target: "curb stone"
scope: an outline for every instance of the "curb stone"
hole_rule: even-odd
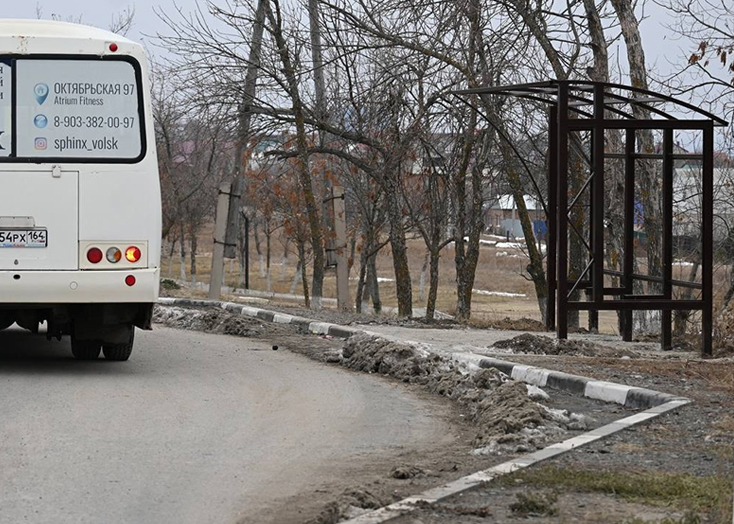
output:
[[[485,368],[496,368],[516,380],[541,387],[548,387],[592,399],[621,405],[628,408],[639,409],[647,409],[662,405],[672,401],[688,400],[688,399],[644,388],[624,385],[511,362],[483,356],[460,353],[452,353],[452,358]],[[205,306],[217,306],[234,313],[257,318],[262,321],[296,325],[312,334],[326,335],[345,339],[362,333],[388,338],[383,335],[372,333],[367,330],[323,322],[314,321],[309,319],[229,302],[175,298],[159,298],[159,304],[200,307]]]
[[[618,384],[531,366],[522,365],[493,358],[453,353],[453,358],[484,368],[496,368],[517,380],[541,387],[548,387],[562,390],[589,398],[623,405],[629,408],[648,408],[640,412],[545,448],[464,477],[342,522],[342,524],[381,524],[410,513],[423,504],[431,504],[480,487],[489,481],[561,455],[641,423],[645,422],[690,403],[689,399],[651,390]],[[362,333],[380,336],[369,331],[307,319],[227,302],[168,298],[160,298],[159,303],[165,305],[196,306],[218,306],[226,310],[272,322],[296,324],[315,334],[326,334],[344,339]]]

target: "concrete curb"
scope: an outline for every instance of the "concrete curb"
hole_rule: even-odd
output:
[[[475,489],[497,478],[553,458],[652,419],[690,403],[689,399],[646,389],[618,384],[471,354],[453,353],[452,358],[484,368],[496,368],[516,380],[542,387],[558,389],[589,398],[622,405],[626,407],[646,410],[545,448],[461,478],[343,522],[341,524],[380,524],[405,515],[419,508],[419,505],[436,503],[455,495]],[[159,303],[165,305],[196,306],[219,306],[226,310],[272,322],[296,324],[315,334],[326,334],[341,338],[346,338],[363,333],[381,336],[364,330],[333,324],[313,321],[303,318],[227,302],[166,298],[160,298]]]
[[[687,399],[648,389],[613,383],[565,373],[472,354],[453,353],[452,358],[485,368],[496,368],[516,380],[541,387],[546,387],[564,391],[591,399],[613,403],[636,409],[647,409],[673,401],[687,400]],[[200,307],[205,306],[217,306],[234,313],[257,318],[263,321],[296,325],[314,334],[327,335],[339,338],[346,338],[363,333],[388,338],[362,329],[323,322],[318,322],[305,318],[229,302],[175,298],[160,298],[159,303],[163,305],[171,305]]]

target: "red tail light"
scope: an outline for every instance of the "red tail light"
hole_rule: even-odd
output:
[[[103,254],[101,250],[95,247],[93,247],[87,251],[87,258],[90,263],[96,264],[100,262],[103,258]]]
[[[136,278],[132,275],[128,275],[125,279],[125,281],[126,285],[130,287],[134,286],[136,282]]]
[[[141,251],[138,247],[132,246],[127,248],[125,252],[125,256],[126,260],[132,263],[138,262],[141,257]]]

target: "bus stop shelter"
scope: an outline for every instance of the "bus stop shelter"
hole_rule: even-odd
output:
[[[559,339],[568,338],[568,311],[589,311],[591,322],[598,326],[598,311],[623,311],[622,336],[625,341],[632,341],[633,310],[655,310],[661,312],[661,344],[664,350],[672,348],[672,310],[701,311],[703,355],[711,355],[713,331],[713,275],[714,127],[727,125],[726,121],[687,102],[647,90],[611,83],[554,80],[545,82],[472,89],[453,93],[471,105],[492,125],[496,126],[480,107],[470,101],[472,97],[512,96],[548,105],[548,192],[546,205],[548,225],[547,260],[548,299],[546,320],[548,329],[555,330]],[[700,250],[701,283],[673,279],[674,163],[678,160],[701,162],[700,196]],[[635,208],[636,164],[638,160],[661,161],[661,275],[635,273]],[[611,158],[623,162],[623,251],[618,269],[605,268],[605,192],[609,190],[605,176],[605,164]],[[589,138],[587,173],[580,190],[573,194],[569,192],[569,146],[574,133],[587,133]],[[588,253],[585,269],[575,278],[569,278],[569,234],[579,235]],[[677,152],[674,147],[675,132],[685,132],[700,137],[701,151],[693,153]],[[655,130],[662,133],[661,147],[652,152],[638,150],[638,130]],[[568,218],[586,192],[589,204],[585,231],[580,231]],[[635,281],[654,282],[660,290],[658,294],[635,294]],[[618,133],[623,139],[623,151],[610,151],[605,136],[608,131]],[[673,292],[675,287],[693,288],[699,296],[689,299],[676,299]],[[573,299],[575,291],[584,291],[587,300]],[[610,286],[604,279],[613,276],[618,285]]]

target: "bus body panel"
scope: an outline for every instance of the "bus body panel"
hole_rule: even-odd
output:
[[[129,271],[40,271],[14,272],[0,271],[0,289],[3,295],[0,304],[7,303],[16,305],[23,304],[70,304],[91,303],[152,303],[157,300],[159,285],[160,269],[137,269]],[[130,275],[136,277],[136,283],[133,287],[126,284],[124,279]]]
[[[158,179],[152,180],[148,171],[137,170],[135,166],[115,165],[113,170],[86,170],[82,168],[79,187],[79,230],[80,242],[95,241],[148,240],[148,267],[159,267],[161,247],[160,243],[161,219],[160,212],[152,214],[145,210],[160,209],[160,197]]]
[[[15,230],[24,235],[29,231],[41,229],[47,233],[47,247],[26,247],[22,248],[0,247],[0,270],[22,271],[35,270],[73,270],[78,269],[78,183],[78,171],[60,170],[55,175],[51,169],[42,169],[37,166],[32,170],[10,170],[0,167],[0,235],[0,244],[4,241],[4,232],[12,234]],[[4,292],[0,297],[0,301],[6,301]]]

